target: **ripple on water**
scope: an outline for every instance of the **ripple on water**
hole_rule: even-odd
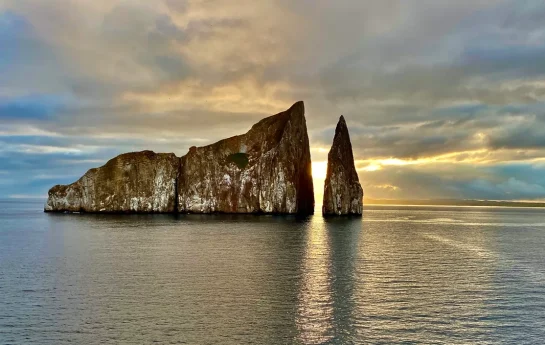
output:
[[[52,215],[39,212],[40,206],[24,205],[28,217],[22,218],[16,204],[0,210],[0,343],[81,344],[129,343],[246,344],[387,344],[430,343],[457,344],[540,343],[545,337],[545,229],[542,224],[543,210],[503,209],[366,208],[364,218],[324,219],[318,216],[301,219],[295,217],[201,216],[145,216]]]

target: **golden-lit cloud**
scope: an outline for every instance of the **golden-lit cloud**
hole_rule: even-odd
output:
[[[545,103],[544,25],[541,20],[545,7],[541,1],[531,0],[522,4],[516,0],[405,1],[389,0],[303,1],[265,0],[233,2],[214,0],[122,0],[50,0],[46,1],[8,0],[0,1],[0,41],[5,49],[0,62],[0,139],[3,164],[0,168],[13,178],[40,176],[64,176],[54,183],[70,182],[64,171],[74,171],[74,177],[121,152],[146,149],[184,154],[191,145],[202,145],[247,131],[257,120],[283,110],[298,100],[304,100],[317,193],[321,193],[329,149],[338,117],[343,113],[348,123],[358,171],[367,196],[375,198],[479,197],[484,198],[544,198],[539,187],[545,185]],[[37,187],[45,192],[51,181]],[[35,194],[11,190],[8,194]]]
[[[381,170],[383,166],[377,163],[370,163],[364,167],[359,169],[359,170],[366,171],[374,171]]]
[[[216,85],[206,86],[202,81],[195,79],[181,81],[175,85],[165,85],[164,89],[148,93],[140,93],[128,92],[122,95],[122,100],[136,104],[142,109],[152,112],[162,112],[192,110],[203,110],[230,113],[252,113],[259,114],[266,113],[273,114],[286,109],[290,104],[284,100],[279,99],[278,94],[286,94],[290,92],[290,85],[280,82],[263,85],[258,83],[254,80],[244,79],[222,85]]]

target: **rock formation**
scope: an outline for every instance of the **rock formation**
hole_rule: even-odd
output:
[[[72,212],[107,212],[156,213],[175,212],[176,185],[179,168],[179,158],[172,153],[155,153],[151,151],[138,152],[122,154],[110,160],[102,167],[91,169],[77,181],[69,185],[57,185],[50,189],[45,211]]]
[[[189,153],[181,159],[181,170],[178,188],[179,201],[178,211],[183,212],[208,213],[213,212],[240,213],[297,213],[312,214],[314,207],[314,201],[310,154],[303,102],[298,102],[286,111],[264,119],[253,126],[246,134],[229,138],[208,146],[190,149]]]
[[[353,153],[348,130],[344,117],[341,116],[337,125],[333,142],[331,149],[328,155],[328,162],[324,190],[323,208],[322,211],[323,215],[361,215],[363,210],[363,192],[355,167]]]
[[[204,147],[192,147],[186,156],[178,158],[173,154],[156,154],[150,151],[124,154],[112,159],[103,167],[89,170],[81,179],[70,185],[52,187],[44,211],[73,212],[121,212],[250,213],[313,214],[314,200],[310,153],[303,102],[298,102],[286,111],[264,119],[253,126],[246,134],[232,137]]]

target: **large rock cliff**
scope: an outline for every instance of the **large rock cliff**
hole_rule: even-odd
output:
[[[148,151],[121,155],[111,160],[103,167],[90,170],[78,181],[70,185],[53,187],[49,192],[49,198],[45,207],[45,211],[90,212],[127,212],[246,213],[313,214],[314,200],[309,144],[303,102],[297,102],[288,110],[260,121],[245,134],[229,138],[208,146],[190,149],[187,155],[179,159],[173,154],[158,154]]]
[[[353,153],[348,130],[344,117],[341,116],[337,125],[333,142],[331,149],[328,155],[328,160],[327,171],[324,189],[324,195],[322,211],[324,215],[361,215],[363,210],[363,190],[359,182],[358,175],[355,168]]]
[[[57,185],[50,189],[45,211],[74,212],[102,212],[157,213],[174,212],[176,208],[176,186],[179,167],[179,159],[172,153],[155,153],[151,151],[138,152],[122,154],[110,160],[102,167],[91,169],[77,181],[69,185]]]
[[[292,213],[312,214],[314,207],[314,201],[310,154],[303,102],[298,102],[286,111],[264,119],[253,126],[246,134],[229,138],[208,146],[197,148],[191,148],[188,154],[182,157],[180,179],[178,186],[179,201],[178,208],[180,212],[208,213],[213,212],[240,213]]]

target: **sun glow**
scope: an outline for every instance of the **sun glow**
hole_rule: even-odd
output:
[[[316,162],[312,162],[312,172],[314,188],[315,200],[315,206],[316,204],[315,210],[320,210],[322,205],[323,197],[323,190],[326,176],[327,172],[327,161],[318,161]]]
[[[318,162],[312,162],[312,175],[314,180],[325,180],[327,172],[327,162],[325,161],[322,161]]]
[[[383,167],[379,164],[374,163],[370,163],[370,164],[360,170],[369,171],[375,171],[383,169],[381,168]]]

